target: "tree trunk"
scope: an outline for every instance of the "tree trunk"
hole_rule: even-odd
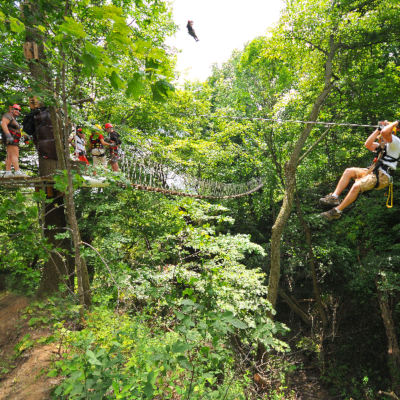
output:
[[[308,254],[308,258],[311,272],[312,276],[313,288],[314,295],[318,310],[324,329],[327,325],[327,319],[324,307],[322,301],[320,292],[318,284],[316,268],[316,262],[312,246],[312,239],[311,230],[308,224],[304,219],[301,208],[300,203],[299,197],[296,195],[296,204],[297,214],[301,225],[302,225],[305,235],[305,240],[307,248]]]
[[[378,300],[381,312],[381,316],[383,321],[386,333],[388,345],[387,357],[388,367],[392,383],[392,390],[398,395],[400,395],[400,351],[398,343],[396,329],[392,316],[392,314],[388,300],[387,294],[381,291],[377,284],[378,294]]]
[[[61,248],[62,252],[52,250],[48,260],[45,264],[38,293],[40,297],[49,293],[58,292],[60,284],[66,281],[69,288],[73,291],[73,273],[74,269],[71,257],[72,248],[70,239],[56,239],[56,235],[60,233],[65,233],[66,221],[64,211],[64,206],[62,194],[54,189],[51,185],[44,188],[46,192],[46,197],[53,201],[45,205],[44,214],[44,234],[53,248]],[[33,86],[41,90],[51,92],[51,82],[48,74],[46,74],[46,69],[42,34],[34,26],[39,23],[40,17],[37,4],[27,1],[22,4],[22,17],[29,14],[30,18],[25,20],[26,28],[26,39],[25,48],[36,49],[33,51],[26,51],[25,55],[28,61],[30,71],[33,82]],[[39,176],[45,176],[54,175],[55,171],[61,167],[55,156],[51,158],[44,158],[39,156]],[[33,95],[30,100],[30,107],[33,109],[40,107],[40,101]],[[47,122],[42,121],[44,129],[48,131],[48,137],[52,136],[52,125],[49,119]],[[50,227],[56,227],[51,230]]]
[[[312,129],[312,124],[306,124],[294,147],[294,149],[289,160],[285,166],[284,174],[285,176],[285,191],[282,205],[276,220],[272,228],[271,242],[270,270],[268,288],[268,299],[274,308],[275,307],[279,289],[280,271],[280,259],[281,255],[280,248],[281,240],[283,232],[291,212],[295,190],[296,176],[296,170],[302,149]],[[324,102],[331,90],[333,85],[332,80],[332,62],[338,47],[331,35],[330,42],[330,49],[325,64],[325,83],[323,89],[317,98],[307,118],[310,121],[315,121]]]
[[[55,198],[57,203],[53,201],[50,205],[56,209],[45,213],[45,230],[50,242],[55,245],[57,244],[54,235],[60,231],[65,232],[67,217],[74,244],[74,257],[77,276],[79,297],[81,305],[90,306],[90,292],[89,281],[85,262],[80,255],[80,247],[81,243],[78,224],[76,219],[71,169],[69,158],[66,123],[63,124],[58,111],[55,106],[50,106],[49,110],[51,123],[45,126],[44,133],[47,139],[43,141],[51,148],[51,152],[56,154],[56,157],[43,158],[40,154],[40,137],[38,138],[39,160],[39,172],[41,176],[54,175],[57,169],[67,170],[68,178],[68,188],[66,196],[66,216],[63,202],[64,196],[56,191],[50,186],[46,187],[47,198]],[[52,85],[50,78],[51,74],[47,73],[47,67],[44,62],[43,39],[41,32],[34,26],[39,24],[42,16],[36,3],[27,1],[23,4],[23,13],[29,13],[31,20],[26,26],[26,47],[38,48],[32,53],[26,52],[32,77],[36,85],[43,90],[53,94]],[[54,256],[54,250],[45,266],[39,291],[41,294],[58,291],[60,282],[62,278],[62,274],[66,273],[70,284],[73,272],[73,263],[66,264],[65,260],[71,260],[71,257]],[[64,116],[66,122],[68,118],[65,91],[65,63],[62,73]],[[63,240],[64,245],[68,243],[66,253],[72,255],[71,240]],[[33,100],[31,108],[36,108],[40,106],[40,101]],[[50,226],[50,221],[58,228],[54,230],[46,229]]]

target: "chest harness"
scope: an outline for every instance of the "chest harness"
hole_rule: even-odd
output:
[[[110,154],[113,158],[114,157],[118,156],[119,152],[119,146],[121,142],[121,141],[119,138],[119,134],[113,131],[110,135],[109,140],[110,141],[114,142],[113,144],[109,146]]]
[[[391,171],[395,169],[384,163],[384,161],[391,162],[396,162],[400,160],[400,157],[395,158],[387,154],[387,145],[382,142],[375,152],[375,157],[372,164],[371,168],[377,179],[377,184],[376,182],[375,188],[379,187],[379,168],[386,172],[391,177]]]
[[[103,148],[103,146],[100,141],[99,136],[93,136],[93,134],[90,138],[90,143],[91,141],[92,148]]]
[[[18,145],[20,141],[21,136],[21,132],[19,128],[19,126],[15,119],[16,118],[12,118],[8,124],[7,126],[10,134],[12,135],[13,141],[13,145]]]

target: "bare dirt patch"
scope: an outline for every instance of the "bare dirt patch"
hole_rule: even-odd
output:
[[[0,292],[0,400],[43,400],[50,399],[50,392],[53,386],[58,383],[58,379],[48,377],[47,373],[58,347],[54,343],[41,345],[36,342],[50,335],[50,331],[46,329],[40,329],[29,327],[27,321],[21,318],[22,311],[29,305],[29,299],[25,297],[10,293],[4,292]],[[16,346],[25,338],[30,338],[26,341],[30,344],[25,350],[23,349],[16,352]]]

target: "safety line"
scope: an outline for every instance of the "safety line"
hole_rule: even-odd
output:
[[[353,123],[340,123],[336,122],[316,121],[291,120],[287,120],[276,118],[247,117],[241,116],[216,115],[208,114],[199,114],[201,115],[193,114],[171,114],[173,115],[189,117],[215,118],[238,120],[261,121],[266,122],[277,122],[281,124],[287,123],[310,124],[315,124],[327,126],[338,126],[357,127],[372,128],[376,128],[380,125],[357,124]]]

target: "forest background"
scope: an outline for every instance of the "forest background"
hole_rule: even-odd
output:
[[[398,398],[400,394],[400,352],[398,347],[400,307],[398,181],[394,178],[394,208],[387,208],[383,191],[363,194],[341,219],[330,224],[321,220],[318,199],[332,190],[343,169],[350,166],[367,166],[372,156],[362,145],[373,128],[349,126],[345,123],[376,125],[379,120],[399,120],[400,70],[400,4],[394,0],[289,0],[276,27],[236,52],[204,82],[187,82],[184,88],[176,88],[175,53],[164,42],[176,30],[168,4],[162,0],[66,1],[28,1],[0,3],[1,58],[0,97],[4,112],[9,104],[19,103],[27,110],[34,97],[50,111],[58,161],[40,160],[39,174],[58,173],[55,192],[0,187],[0,268],[3,288],[39,297],[27,312],[31,329],[49,325],[60,350],[49,375],[64,377],[54,388],[53,398],[168,399],[293,399],[302,394],[296,386],[296,377],[310,368],[333,398],[353,399]],[[67,139],[73,127],[80,124],[89,133],[95,123],[113,122],[125,143],[139,155],[197,177],[218,182],[245,182],[261,176],[265,187],[251,196],[225,201],[207,201],[160,195],[114,184],[102,189],[85,189],[70,162]],[[22,167],[36,174],[29,161],[36,150],[23,148]],[[25,349],[39,344],[24,336],[16,346],[19,356]],[[4,359],[0,366],[3,379],[13,368],[13,360]],[[286,121],[336,121],[334,126]]]

